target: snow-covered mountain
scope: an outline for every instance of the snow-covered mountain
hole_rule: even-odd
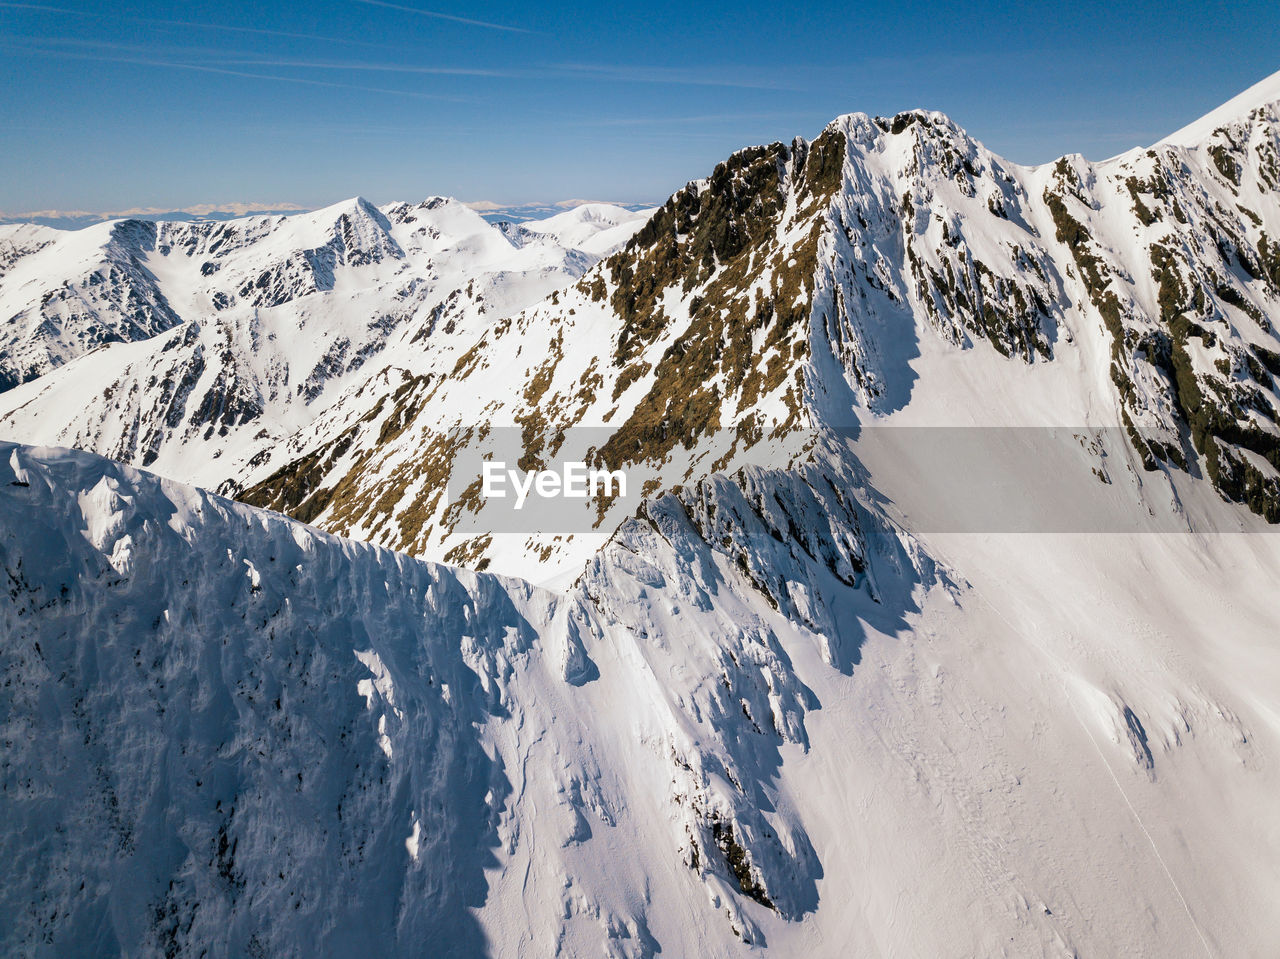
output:
[[[751,462],[785,467],[814,431],[860,425],[1123,427],[1130,438],[1107,451],[1129,485],[1173,490],[1179,475],[1206,476],[1220,492],[1275,521],[1280,515],[1276,374],[1280,376],[1280,343],[1270,318],[1280,312],[1279,94],[1273,77],[1197,146],[1165,144],[1093,165],[1078,156],[1030,169],[997,158],[941,114],[911,112],[889,119],[843,116],[814,141],[746,149],[670,199],[625,246],[567,290],[482,333],[463,356],[417,373],[394,369],[376,388],[349,393],[286,449],[292,462],[264,464],[223,489],[334,530],[434,558],[476,563],[488,557],[506,571],[537,577],[579,566],[635,504],[619,502],[591,536],[496,537],[465,522],[476,501],[465,487],[447,493],[439,464],[493,440],[487,430],[504,425],[521,430],[521,454],[567,456],[576,438],[614,466],[626,462],[652,491]]]
[[[107,343],[144,340],[182,322],[159,289],[155,276],[144,266],[145,253],[155,245],[157,225],[138,221],[123,221],[99,225],[66,235],[47,227],[24,225],[0,225],[0,242],[5,268],[0,289],[0,314],[5,318],[0,360],[0,387],[9,388]]]
[[[498,320],[572,281],[643,222],[642,216],[612,207],[562,214],[534,244],[515,245],[468,207],[442,197],[414,205],[398,203],[379,209],[360,198],[313,213],[205,223],[125,221],[70,233],[30,227],[13,228],[11,263],[0,277],[0,306],[13,317],[0,362],[10,362],[11,382],[43,376],[0,397],[10,435],[90,449],[212,488],[269,457],[279,444],[308,426],[334,398],[390,365],[398,369],[434,368]]]
[[[549,241],[558,246],[579,249],[598,255],[605,255],[624,245],[653,211],[634,212],[615,205],[596,203],[584,203],[543,219],[523,222],[499,221],[496,226],[517,246]]]
[[[577,955],[1264,956],[1279,938],[1280,824],[1274,809],[1280,753],[1277,491],[1280,73],[1166,142],[1098,164],[1073,156],[1035,169],[1004,162],[939,113],[840,117],[815,139],[742,150],[643,220],[586,208],[550,222],[494,227],[451,200],[375,209],[360,201],[285,221],[267,219],[206,276],[214,240],[162,224],[134,260],[178,320],[172,329],[72,357],[0,396],[0,431],[19,441],[78,445],[92,452],[0,444],[0,552],[11,600],[2,610],[0,853],[1,952],[37,955]],[[496,524],[458,462],[475,453],[511,453],[527,468],[577,458],[625,468],[640,492],[589,506],[589,522],[561,529],[545,511],[528,530]],[[24,227],[0,284],[69,237]],[[126,316],[118,291],[68,316],[59,341],[89,349],[83,316]],[[83,239],[83,259],[48,259],[77,277],[107,249]],[[136,469],[140,465],[236,494],[239,503]]]

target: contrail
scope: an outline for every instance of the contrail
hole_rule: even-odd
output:
[[[474,26],[502,31],[520,33],[531,33],[535,32],[528,29],[461,17],[444,13],[406,6],[381,0],[355,0],[355,2],[448,21]]]

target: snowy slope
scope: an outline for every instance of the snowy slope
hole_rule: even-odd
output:
[[[0,315],[4,321],[4,333],[0,340],[0,388],[9,388],[107,343],[143,340],[182,322],[166,299],[145,261],[156,240],[157,225],[134,220],[100,224],[67,235],[44,227],[34,237],[32,226],[7,226],[0,229],[5,238],[6,268],[0,282]]]
[[[438,955],[850,955],[1262,955],[1274,940],[1280,830],[1273,814],[1280,726],[1274,695],[1280,671],[1270,585],[1280,571],[1280,544],[1270,536],[912,536],[880,516],[859,469],[831,446],[806,470],[715,479],[651,503],[600,551],[576,587],[562,594],[430,564],[345,540],[84,454],[5,445],[0,452],[0,540],[12,603],[4,605],[3,762],[4,952],[49,955],[417,955],[428,940]]]
[[[4,953],[33,955],[193,955],[206,944],[227,955],[344,955],[370,940],[386,943],[384,954],[408,954],[424,937],[448,940],[458,955],[474,954],[484,940],[464,908],[481,904],[493,840],[484,798],[499,782],[475,737],[476,677],[464,664],[457,638],[470,627],[477,643],[502,647],[507,633],[529,635],[497,583],[351,544],[86,455],[6,447],[2,524],[10,601],[4,605],[4,853]],[[457,862],[448,880],[415,862]]]
[[[33,224],[0,224],[0,278],[9,271],[18,260],[38,251],[53,242],[58,236],[57,232],[47,227]]]
[[[1209,139],[1216,130],[1234,121],[1239,121],[1254,111],[1280,101],[1280,71],[1265,78],[1204,116],[1162,139],[1159,143],[1193,147]]]
[[[518,245],[550,239],[560,246],[583,250],[598,255],[607,255],[623,245],[649,217],[653,211],[632,211],[612,204],[586,203],[542,219],[518,223],[503,223],[499,226],[512,242]]]

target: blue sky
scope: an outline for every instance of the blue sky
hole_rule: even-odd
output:
[[[818,133],[833,116],[852,111],[887,114],[918,106],[943,110],[987,145],[1016,162],[1041,162],[1072,150],[1097,159],[1158,139],[1280,68],[1280,20],[1274,0],[1209,3],[934,2],[909,4],[652,2],[641,5],[571,2],[552,5],[434,0],[313,0],[307,3],[38,0],[0,4],[0,211],[52,209],[93,211],[250,201],[321,205],[360,193],[378,202],[439,194],[509,203],[576,198],[657,201],[743,145]]]

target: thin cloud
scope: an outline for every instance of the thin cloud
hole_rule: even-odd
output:
[[[100,52],[105,51],[136,54],[142,56],[153,57],[157,55],[178,56],[215,57],[221,59],[223,55],[218,49],[183,46],[166,46],[146,45],[105,40],[69,37],[21,36],[11,36],[0,39],[0,45],[8,46],[19,51],[30,51],[40,48],[39,53],[79,58],[83,58],[70,52],[77,49]]]
[[[689,125],[701,125],[719,123],[735,123],[749,121],[763,121],[795,118],[795,113],[774,112],[772,113],[733,113],[707,114],[695,116],[647,117],[602,117],[569,121],[566,126],[611,127]]]
[[[432,75],[537,80],[592,80],[610,82],[728,87],[752,89],[787,90],[792,88],[769,82],[731,79],[677,69],[560,64],[543,65],[519,70],[478,67],[456,67],[373,62],[304,60],[276,57],[265,58],[225,59],[220,62],[243,66],[253,66],[324,70],[347,70]]]
[[[629,83],[682,85],[769,90],[796,90],[796,87],[785,85],[773,80],[745,78],[741,76],[730,76],[720,73],[684,68],[634,66],[622,65],[576,63],[561,63],[549,65],[548,69],[570,76],[579,76],[584,78]]]
[[[386,44],[329,36],[272,29],[190,21],[155,18],[143,18],[71,9],[50,5],[14,2],[0,0],[0,8],[27,10],[144,25],[237,33],[291,39],[311,40],[336,44],[377,49],[387,48]]]
[[[135,53],[139,59],[96,58],[111,62],[134,62],[282,81],[442,99],[458,99],[400,90],[390,90],[231,69],[251,67],[293,70],[350,71],[429,76],[447,76],[545,81],[593,81],[607,83],[656,84],[789,91],[798,89],[767,78],[755,79],[736,68],[704,69],[576,63],[539,64],[518,69],[377,62],[336,59],[308,59],[283,56],[264,56],[260,53],[174,46],[167,48],[63,37],[8,37],[0,42],[50,45],[56,47],[74,47]],[[259,33],[328,40],[320,36],[172,21],[146,21],[246,33]],[[192,57],[200,59],[200,64],[187,62]],[[16,51],[30,50],[25,45]]]
[[[386,48],[385,44],[305,33],[299,33],[270,29],[162,19],[125,18],[132,22],[155,25],[239,33],[293,39],[313,40],[337,44],[373,48]]]
[[[148,60],[139,58],[127,60],[122,58],[120,62],[130,62],[144,65],[182,69],[246,78],[352,90],[365,92],[404,96],[439,101],[464,102],[462,98],[422,92],[388,88],[382,88],[297,77],[292,77],[235,70],[212,66],[163,61]]]
[[[283,57],[264,57],[245,51],[228,52],[216,49],[181,46],[163,47],[76,38],[24,36],[0,39],[0,48],[7,46],[17,52],[40,48],[41,54],[75,59],[172,67],[256,78],[411,95],[464,103],[467,98],[400,90],[392,90],[235,69],[246,67],[311,70],[372,72],[431,76],[453,76],[522,79],[534,78],[529,71],[498,70],[483,68],[436,66],[337,60],[311,60]],[[93,51],[96,55],[73,53],[75,49]]]
[[[43,51],[43,55],[95,62],[115,63],[176,69],[253,79],[402,96],[439,101],[466,102],[464,98],[401,89],[383,88],[300,77],[294,77],[232,69],[211,65],[156,59],[143,56],[107,56],[52,49]],[[103,48],[120,47],[125,45],[102,44]],[[0,44],[13,49],[12,45]]]
[[[323,70],[346,70],[430,75],[508,78],[530,78],[531,74],[526,72],[465,67],[426,66],[407,64],[374,63],[354,61],[318,61],[283,58],[244,58],[221,61],[232,65]]]
[[[0,8],[46,12],[77,16],[97,16],[94,14],[87,14],[81,11],[48,5],[12,2],[0,2]]]
[[[440,12],[411,7],[379,0],[354,0],[359,3],[456,23],[500,31],[528,34],[536,32],[525,28],[499,24],[457,16]]]

